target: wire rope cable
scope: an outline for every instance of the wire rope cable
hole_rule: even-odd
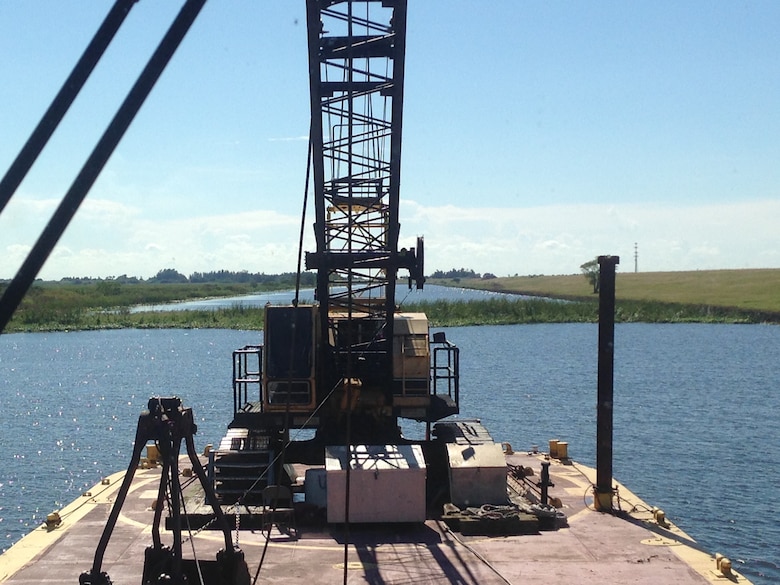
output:
[[[198,558],[189,517],[186,506],[186,499],[182,496],[181,500],[181,504],[187,526],[188,537],[187,541],[189,541],[193,555],[193,559],[198,575],[200,585],[205,585],[199,559]],[[182,495],[185,487],[181,485],[181,487]],[[191,480],[188,484],[192,484]]]
[[[310,126],[305,181],[299,238],[296,274],[296,278],[294,302],[294,306],[298,306],[300,299],[300,294],[302,267],[303,246],[305,229],[306,213],[308,202],[308,196],[310,181],[310,176],[312,164],[313,150],[311,124]]]
[[[456,542],[462,546],[487,567],[503,582],[508,585],[512,585],[512,583],[492,564],[481,554],[465,542],[452,530],[445,524],[443,524],[444,529],[453,539]],[[442,526],[441,522],[439,526]]]

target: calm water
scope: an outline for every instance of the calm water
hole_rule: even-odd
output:
[[[780,404],[780,328],[762,325],[617,325],[615,377],[615,476],[651,503],[659,506],[708,550],[726,553],[756,584],[780,583],[780,456],[777,450],[780,426],[775,415]],[[71,501],[103,476],[127,467],[138,417],[151,394],[178,395],[193,409],[199,425],[197,448],[220,440],[232,410],[230,351],[260,340],[258,333],[214,330],[119,331],[0,335],[0,534],[3,550],[40,523],[48,513]],[[596,328],[595,324],[447,328],[447,337],[462,348],[462,417],[480,417],[498,441],[509,441],[517,451],[556,438],[569,441],[569,454],[586,464],[595,463]]]
[[[148,305],[139,305],[133,308],[130,312],[181,310],[214,310],[236,306],[251,307],[263,307],[268,303],[276,305],[290,303],[294,297],[294,292],[289,290],[264,293],[207,299]],[[396,303],[400,305],[425,301],[431,302],[441,300],[453,301],[462,300],[482,300],[490,298],[507,298],[507,294],[489,291],[432,285],[428,285],[422,290],[410,289],[404,284],[398,284],[396,288]],[[314,288],[301,289],[299,297],[302,303],[311,303],[314,298]],[[517,300],[533,298],[525,295],[510,295]]]

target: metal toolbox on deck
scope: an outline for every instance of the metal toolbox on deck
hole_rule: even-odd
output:
[[[349,521],[353,523],[398,522],[424,522],[426,518],[426,466],[420,445],[360,445],[352,447],[350,455],[350,480]],[[326,447],[327,499],[327,521],[332,524],[345,522],[345,499],[347,459],[345,446]]]

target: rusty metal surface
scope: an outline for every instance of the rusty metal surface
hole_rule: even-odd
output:
[[[698,550],[693,540],[671,524],[667,529],[654,524],[648,506],[622,486],[620,505],[625,512],[635,506],[636,512],[623,517],[595,512],[592,507],[592,483],[595,479],[595,470],[552,460],[550,471],[554,485],[549,494],[561,499],[569,525],[557,530],[510,537],[463,536],[449,530],[443,522],[434,521],[413,525],[351,527],[347,566],[349,583],[520,583],[532,580],[550,583],[609,584],[664,584],[749,583],[743,576],[725,579],[714,571],[714,558]],[[109,486],[94,486],[91,497],[84,497],[62,510],[63,524],[52,532],[40,527],[0,557],[0,582],[10,584],[77,583],[79,575],[89,567],[97,540],[109,515],[114,494],[122,478],[120,473]],[[258,580],[267,583],[340,583],[344,569],[344,531],[338,527],[300,528],[297,538],[273,529]],[[142,469],[137,472],[103,563],[114,584],[141,583],[144,550],[151,544],[152,501],[156,496],[160,469]],[[238,536],[252,576],[256,574],[266,542],[265,534],[257,530],[242,530]],[[224,543],[219,532],[203,531],[192,538],[198,557],[211,562]],[[514,454],[506,456],[509,463],[534,469],[537,479],[544,457]],[[191,556],[191,542],[186,543],[183,550]]]

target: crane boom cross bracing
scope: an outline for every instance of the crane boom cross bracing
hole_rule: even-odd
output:
[[[399,249],[399,193],[407,0],[306,0],[311,110],[310,148],[312,156],[316,250],[306,254],[306,269],[317,270],[316,304],[265,307],[264,346],[248,346],[234,355],[234,428],[247,428],[250,440],[271,446],[288,437],[290,427],[316,429],[314,442],[292,441],[284,448],[287,458],[314,461],[322,458],[322,446],[341,444],[391,444],[402,441],[397,421],[399,417],[431,423],[458,412],[457,349],[440,335],[431,344],[427,319],[423,313],[402,313],[396,309],[395,287],[399,270],[407,270],[419,289],[424,284],[422,239],[413,249]],[[248,388],[260,385],[259,401],[250,400]]]
[[[335,346],[335,356],[322,356],[321,364],[334,364],[334,370],[323,376],[329,379],[366,375],[356,360],[367,361],[365,351],[358,357],[349,348],[370,347],[372,369],[385,384],[384,392],[388,396],[391,390],[396,277],[400,268],[408,269],[412,278],[422,287],[422,254],[412,250],[398,250],[399,228],[399,193],[404,76],[406,0],[359,0],[337,1],[308,0],[307,5],[312,123],[311,138],[314,174],[316,252],[306,254],[306,268],[317,269],[317,298],[320,308],[320,335]]]

